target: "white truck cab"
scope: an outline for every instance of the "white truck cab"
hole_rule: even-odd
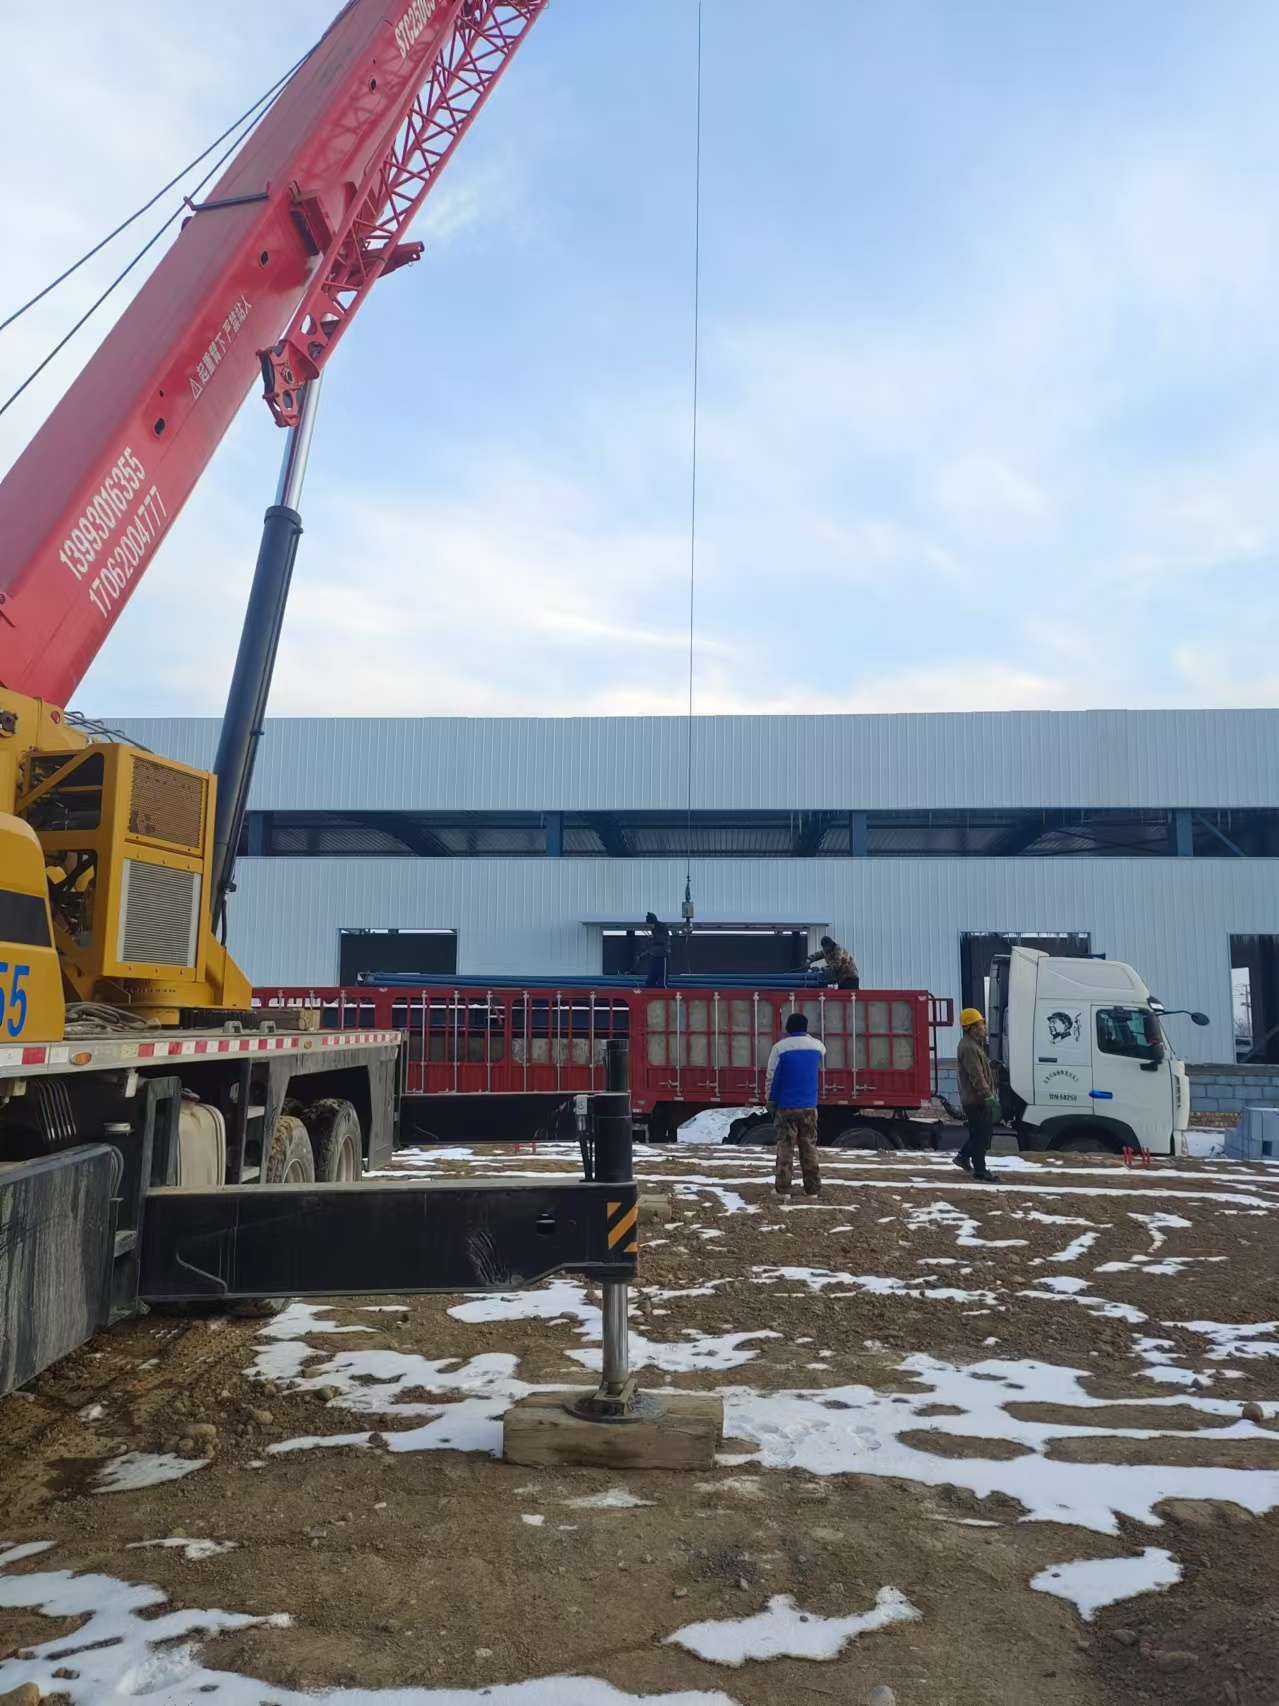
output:
[[[1017,946],[992,964],[988,1005],[988,1048],[1001,1082],[1003,1112],[1016,1129],[1021,1148],[1077,1151],[1145,1148],[1156,1154],[1185,1154],[1190,1107],[1186,1069],[1169,1047],[1160,1020],[1161,1007],[1134,968],[1116,961],[1059,957]]]

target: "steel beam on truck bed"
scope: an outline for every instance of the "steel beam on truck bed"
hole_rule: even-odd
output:
[[[139,1294],[148,1303],[314,1296],[503,1291],[526,1288],[563,1271],[622,1282],[635,1277],[637,1188],[634,1182],[592,1183],[561,1180],[544,1184],[461,1181],[231,1187],[207,1190],[164,1188],[146,1193]]]

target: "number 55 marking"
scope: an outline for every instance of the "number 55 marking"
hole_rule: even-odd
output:
[[[0,1022],[4,1023],[9,1035],[16,1038],[21,1034],[26,1022],[28,1010],[27,993],[21,985],[30,972],[30,966],[14,964],[7,997],[0,983]],[[0,962],[0,977],[9,972],[9,962]],[[4,1018],[7,1004],[8,1018]]]

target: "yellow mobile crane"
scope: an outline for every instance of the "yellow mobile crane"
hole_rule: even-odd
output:
[[[0,486],[0,1395],[143,1300],[260,1298],[317,1293],[509,1288],[564,1269],[619,1277],[634,1271],[634,1246],[609,1249],[606,1216],[634,1206],[634,1187],[624,1182],[505,1186],[339,1188],[390,1157],[396,1125],[399,1032],[313,1029],[253,1012],[249,984],[219,938],[301,525],[297,508],[323,367],[372,285],[422,253],[404,232],[547,0],[350,0],[315,47],[244,117],[250,127],[208,195],[191,207],[176,242]],[[63,711],[260,373],[271,412],[289,434],[276,502],[269,508],[213,774],[147,752]]]

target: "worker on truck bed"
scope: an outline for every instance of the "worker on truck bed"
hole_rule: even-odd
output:
[[[775,1185],[778,1195],[790,1195],[795,1148],[798,1144],[804,1192],[810,1198],[820,1196],[821,1184],[816,1145],[820,1069],[826,1052],[823,1042],[808,1035],[808,1019],[801,1013],[793,1012],[786,1021],[786,1036],[773,1047],[768,1062],[765,1084],[765,1097],[776,1131],[776,1162]]]
[[[820,950],[808,956],[806,964],[811,966],[820,961],[824,962],[827,982],[832,983],[843,989],[859,989],[860,981],[857,966],[850,952],[829,936],[822,936]]]
[[[668,984],[668,972],[670,949],[670,929],[650,910],[646,915],[645,923],[650,932],[650,943],[646,951],[649,964],[646,982],[647,987],[667,988]]]
[[[957,1049],[957,1064],[959,1095],[968,1127],[968,1138],[955,1156],[955,1164],[983,1182],[997,1182],[996,1176],[988,1170],[986,1158],[993,1136],[993,1126],[1000,1113],[1000,1102],[994,1073],[985,1047],[986,1029],[983,1015],[976,1008],[965,1008],[960,1015],[963,1036]]]

